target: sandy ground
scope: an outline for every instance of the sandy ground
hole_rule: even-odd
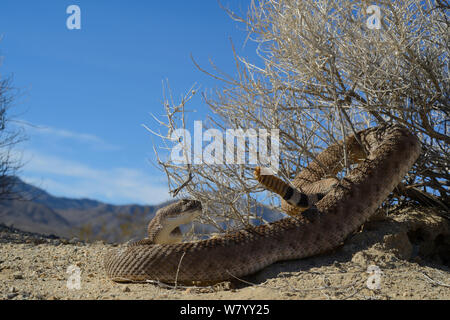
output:
[[[449,266],[450,244],[448,220],[437,214],[433,210],[405,208],[397,211],[396,215],[366,223],[363,230],[349,237],[343,246],[325,255],[299,260],[277,263],[249,277],[208,287],[176,287],[153,283],[139,284],[118,284],[107,279],[102,268],[102,256],[112,245],[99,242],[89,244],[77,241],[44,237],[6,228],[0,229],[0,299],[208,299],[236,299],[240,300],[255,299],[450,299],[450,270]]]

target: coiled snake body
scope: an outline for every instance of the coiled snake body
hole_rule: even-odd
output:
[[[350,136],[325,150],[306,168],[296,176],[292,182],[293,188],[273,176],[261,176],[257,169],[255,175],[259,182],[268,189],[279,194],[283,198],[282,209],[293,216],[265,225],[239,230],[206,240],[182,243],[157,244],[153,239],[145,239],[132,244],[125,248],[112,250],[106,256],[104,262],[107,276],[116,281],[143,281],[149,279],[170,283],[190,283],[194,281],[212,283],[226,280],[251,274],[277,261],[302,258],[326,252],[340,245],[348,235],[357,230],[375,211],[403,178],[419,156],[421,150],[419,140],[405,128],[399,125],[386,125],[386,126],[367,129]],[[348,162],[359,164],[341,181],[326,179],[326,192],[321,184],[324,178],[337,173],[343,169],[343,156],[345,149]],[[182,200],[168,209],[188,212],[188,216],[193,216],[201,210],[201,204],[194,200]],[[177,218],[169,218],[167,224],[178,223]],[[316,193],[305,198],[304,193]],[[314,207],[309,207],[315,201]]]

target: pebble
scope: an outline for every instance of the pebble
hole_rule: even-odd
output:
[[[122,291],[125,292],[131,292],[131,289],[127,286],[125,286]]]
[[[16,279],[23,279],[23,274],[19,272],[17,272],[13,274],[13,278]]]
[[[189,289],[188,287],[185,291],[185,294],[190,294],[195,292],[195,290],[194,289],[189,287]]]
[[[18,295],[18,293],[11,293],[7,295],[7,299],[12,299]]]

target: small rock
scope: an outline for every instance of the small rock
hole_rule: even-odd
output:
[[[215,291],[224,291],[231,290],[234,286],[234,284],[232,282],[228,281],[222,281],[224,282],[220,282],[212,286]]]
[[[11,293],[7,295],[7,299],[12,299],[18,295],[18,293]]]
[[[13,274],[13,278],[16,279],[23,279],[23,274],[19,272],[17,272]]]
[[[365,266],[369,265],[369,259],[367,255],[363,252],[361,251],[356,253],[355,253],[352,258],[351,261],[356,264],[364,267]]]
[[[291,297],[295,296],[295,293],[289,292],[285,292],[284,295],[288,297]]]
[[[131,292],[131,289],[127,286],[125,286],[122,291],[125,292]]]
[[[10,293],[16,293],[17,292],[17,288],[13,287],[10,287],[9,290]]]
[[[190,294],[194,292],[194,290],[190,287],[185,290],[185,294]]]
[[[207,288],[199,288],[198,291],[200,293],[210,293],[211,291],[211,289]]]

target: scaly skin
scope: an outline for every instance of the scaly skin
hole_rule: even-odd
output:
[[[244,229],[218,237],[202,241],[172,244],[156,244],[143,240],[125,248],[112,250],[105,256],[105,267],[108,277],[116,281],[128,280],[137,281],[151,279],[169,283],[185,283],[200,282],[213,283],[251,274],[277,261],[304,258],[326,252],[340,245],[348,235],[357,230],[375,211],[403,178],[419,156],[421,150],[419,140],[406,129],[398,125],[367,129],[357,134],[367,152],[367,156],[355,137],[351,136],[346,139],[346,147],[349,161],[360,164],[335,186],[316,204],[316,208],[306,210],[302,215],[287,218],[265,225]],[[313,183],[331,174],[335,174],[341,170],[342,142],[331,146],[320,155],[291,182],[298,188]],[[284,202],[282,208],[289,213],[297,214],[299,210]]]

